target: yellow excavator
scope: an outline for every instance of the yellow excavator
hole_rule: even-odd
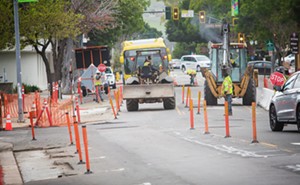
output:
[[[230,43],[229,38],[229,33],[230,31],[228,23],[224,22],[222,26],[223,43],[209,43],[208,45],[210,52],[210,57],[212,64],[210,69],[201,69],[202,74],[205,78],[204,89],[204,98],[208,105],[218,105],[217,99],[223,97],[221,90],[223,80],[222,71],[227,70],[228,74],[230,74],[233,84],[233,98],[242,98],[243,105],[250,105],[256,101],[256,88],[258,85],[258,75],[257,71],[253,71],[252,67],[247,65],[247,47],[246,43]]]

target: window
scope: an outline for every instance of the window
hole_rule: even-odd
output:
[[[190,57],[190,61],[192,62],[196,62],[196,59],[194,57]]]
[[[296,79],[297,75],[294,75],[292,76],[288,79],[284,85],[283,90],[283,91],[287,90],[292,89],[294,83]]]
[[[300,88],[300,75],[298,75],[297,79],[295,81],[294,88]]]

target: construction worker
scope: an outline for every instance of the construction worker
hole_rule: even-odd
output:
[[[148,56],[144,62],[144,66],[150,66],[151,64],[151,56]]]
[[[96,90],[96,102],[98,102],[99,104],[98,98],[98,96],[103,103],[102,90],[102,75],[100,71],[98,70],[97,70],[95,75],[94,78],[94,83]]]
[[[194,83],[194,80],[197,73],[196,70],[189,69],[188,68],[187,73],[190,77],[190,85],[194,85],[195,81]]]
[[[222,85],[222,93],[225,97],[225,101],[229,102],[228,103],[228,115],[232,116],[232,101],[233,87],[232,80],[228,73],[228,69],[225,65],[222,70],[222,74],[224,79]]]

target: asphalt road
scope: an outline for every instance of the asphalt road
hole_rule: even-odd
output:
[[[208,116],[209,134],[204,134],[204,124],[203,107],[201,106],[200,114],[196,114],[197,110],[197,91],[203,91],[203,79],[198,75],[199,86],[191,88],[195,106],[194,112],[195,122],[195,129],[190,129],[190,111],[182,104],[181,93],[182,87],[176,87],[177,105],[175,110],[164,110],[162,103],[150,104],[141,104],[139,112],[128,112],[124,103],[118,119],[105,123],[88,125],[89,141],[89,149],[92,174],[84,175],[84,165],[78,165],[82,173],[73,176],[47,180],[29,182],[25,184],[107,184],[149,185],[160,184],[166,185],[183,184],[203,184],[258,185],[270,184],[275,185],[287,184],[292,185],[298,185],[300,181],[300,135],[296,131],[296,126],[286,126],[283,132],[272,132],[269,127],[268,112],[256,106],[257,120],[257,139],[260,143],[252,143],[252,109],[248,106],[242,106],[239,99],[234,100],[233,115],[229,118],[230,132],[230,137],[225,138],[225,131],[224,110],[221,99],[218,106],[211,106],[207,107]],[[45,134],[55,133],[59,134],[58,129],[45,129]],[[189,77],[176,70],[177,77],[185,80]]]

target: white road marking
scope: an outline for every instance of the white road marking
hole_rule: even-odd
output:
[[[269,156],[265,155],[260,155],[254,152],[244,150],[235,148],[230,146],[222,145],[214,145],[206,143],[201,142],[197,140],[187,137],[182,136],[179,132],[174,132],[175,134],[179,136],[184,140],[194,143],[204,146],[208,147],[224,152],[231,154],[239,155],[243,157],[249,157],[262,158],[266,158]]]
[[[290,143],[293,145],[300,145],[300,143]]]
[[[105,159],[107,157],[105,156],[98,156],[100,157],[95,157],[89,159]]]
[[[105,172],[118,172],[125,171],[125,168],[119,168],[119,169],[105,170]]]
[[[296,172],[300,171],[300,164],[296,164],[298,165],[287,165],[286,168],[287,168],[295,172]]]

